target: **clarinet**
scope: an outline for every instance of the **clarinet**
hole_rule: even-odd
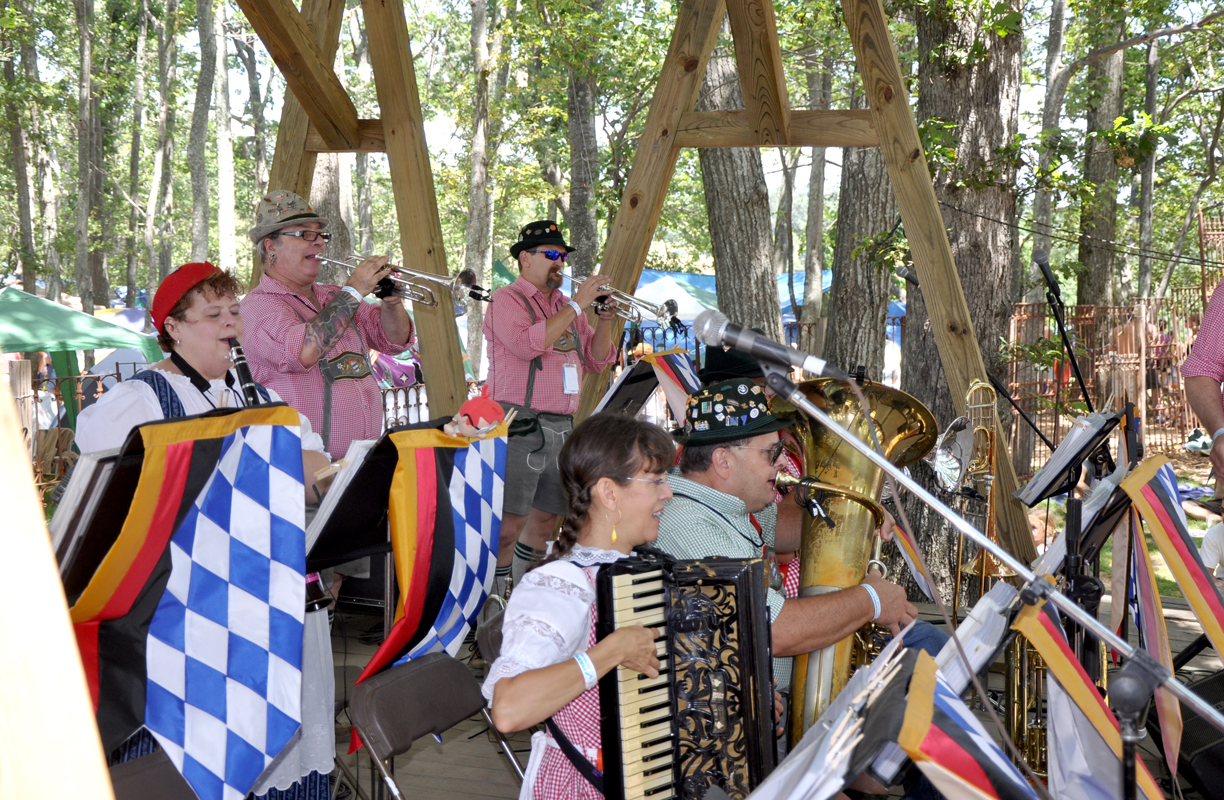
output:
[[[261,401],[247,361],[244,353],[237,339],[231,337],[228,341],[231,348],[231,355],[238,378],[246,407],[261,405]]]

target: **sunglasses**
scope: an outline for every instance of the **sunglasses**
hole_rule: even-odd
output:
[[[566,262],[569,252],[549,249],[550,250],[532,250],[527,252],[544,255],[547,260],[552,261],[560,260],[562,263]]]
[[[326,232],[322,232],[310,230],[304,230],[302,231],[281,231],[278,235],[299,237],[308,243],[313,243],[321,239],[325,243],[332,239],[333,234]]]

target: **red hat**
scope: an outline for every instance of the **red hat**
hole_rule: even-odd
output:
[[[155,295],[151,311],[152,321],[158,332],[164,333],[163,325],[166,318],[184,295],[204,280],[222,272],[219,268],[209,262],[195,262],[182,265],[167,276],[159,285]]]

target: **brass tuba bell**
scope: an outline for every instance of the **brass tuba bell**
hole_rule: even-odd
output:
[[[779,417],[795,419],[794,434],[801,448],[804,474],[821,509],[820,518],[804,517],[801,556],[801,596],[813,596],[859,585],[865,575],[872,553],[884,476],[881,470],[834,434],[798,413],[792,404],[779,397],[773,400],[772,412]],[[917,462],[934,444],[938,433],[933,415],[922,403],[908,394],[867,380],[862,386],[870,413],[870,423],[864,416],[857,396],[848,388],[832,380],[823,378],[803,382],[798,386],[808,399],[862,441],[871,442],[868,424],[873,424],[886,458],[900,467]],[[851,676],[853,635],[832,646],[796,658],[792,680],[789,735],[792,748]]]

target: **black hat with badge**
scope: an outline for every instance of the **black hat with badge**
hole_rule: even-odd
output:
[[[790,427],[792,422],[779,419],[772,414],[763,389],[746,378],[714,384],[703,388],[691,395],[687,403],[682,427],[672,433],[683,445],[702,445],[719,444],[751,438]]]
[[[552,220],[540,220],[528,224],[520,230],[519,241],[510,246],[511,257],[517,260],[519,253],[525,249],[532,248],[543,245],[558,245],[568,252],[573,252],[566,242],[558,224]]]

